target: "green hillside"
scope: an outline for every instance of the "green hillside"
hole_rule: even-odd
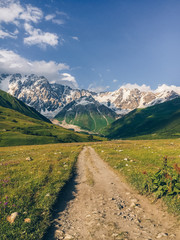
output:
[[[71,124],[76,125],[82,128],[83,129],[98,133],[101,129],[105,127],[111,123],[117,118],[117,114],[112,110],[104,105],[99,103],[96,101],[91,97],[83,97],[66,105],[55,117],[56,119],[62,123],[64,120],[67,124]]]
[[[115,139],[124,138],[154,139],[159,138],[180,138],[180,98],[176,98],[176,99],[156,105],[147,108],[141,109],[136,109],[131,112],[123,117],[114,122],[103,130],[103,134],[107,137]]]
[[[1,90],[0,91],[0,106],[7,108],[9,108],[17,111],[27,116],[50,123],[50,120],[49,120],[38,112],[33,108],[28,106],[21,101],[7,93]]]
[[[58,126],[39,120],[26,116],[14,110],[8,108],[0,107],[0,146],[9,146],[26,145],[43,144],[50,143],[73,142],[86,142],[90,140],[92,141],[103,140],[99,137],[93,136],[93,138],[86,134],[75,133],[74,131],[68,130]]]

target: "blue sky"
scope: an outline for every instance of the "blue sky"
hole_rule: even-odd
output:
[[[163,84],[179,86],[180,72],[180,0],[59,0],[0,0],[0,73],[9,72],[7,73],[19,72],[23,74],[27,74],[34,73],[38,75],[45,75],[49,81],[61,83],[63,81],[68,81],[70,85],[81,88],[96,90],[115,90],[121,86],[128,83],[141,85],[144,84],[154,89]]]

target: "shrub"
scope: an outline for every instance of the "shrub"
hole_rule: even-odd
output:
[[[174,196],[180,194],[180,166],[179,168],[177,164],[174,164],[174,168],[167,165],[167,157],[164,157],[163,165],[162,168],[153,175],[152,175],[145,180],[144,187],[145,191],[155,193],[155,195],[157,198],[161,198],[163,196]]]

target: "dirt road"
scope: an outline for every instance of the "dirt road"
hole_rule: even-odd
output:
[[[49,240],[54,239],[62,239],[97,240],[126,239],[130,240],[170,239],[176,240],[180,239],[180,233],[178,229],[177,221],[159,208],[159,210],[155,204],[151,204],[148,199],[134,192],[126,183],[122,182],[119,178],[96,153],[91,147],[85,147],[80,154],[77,165],[77,174],[71,182],[67,186],[60,198],[57,207],[57,212],[56,217],[45,239]]]

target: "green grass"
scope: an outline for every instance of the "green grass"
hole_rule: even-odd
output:
[[[27,145],[31,145],[52,143],[75,142],[86,142],[91,140],[87,134],[82,134],[69,130],[63,128],[55,125],[26,116],[18,112],[8,108],[0,107],[0,146],[6,146]],[[104,139],[97,136],[93,136],[93,141],[99,141]]]
[[[98,113],[94,112],[84,111],[83,113],[77,114],[76,118],[75,119],[75,114],[72,118],[72,114],[68,114],[65,119],[68,124],[71,124],[76,125],[82,128],[96,133],[100,132],[100,130],[106,126],[107,126],[107,122],[108,121],[109,123],[113,122],[115,118],[114,118],[107,116],[106,117],[107,119],[108,120],[106,121],[104,117]],[[57,120],[62,121],[64,120],[64,117],[60,116],[62,117],[57,117]]]
[[[116,113],[109,109],[103,105],[97,106],[92,104],[88,104],[84,106],[82,105],[74,105],[75,101],[65,106],[63,110],[58,113],[55,117],[58,121],[62,122],[65,119],[66,123],[76,125],[82,128],[83,129],[96,133],[100,133],[101,129],[105,127],[109,124],[113,122],[116,118],[117,117]]]
[[[56,200],[59,192],[71,176],[78,154],[82,150],[82,146],[73,144],[54,144],[52,145],[26,146],[0,148],[0,218],[0,231],[2,240],[17,239],[30,240],[37,239],[41,239],[45,231],[50,224],[51,212],[52,207]],[[10,224],[7,220],[7,217],[14,212],[18,212],[18,217],[16,218],[14,223]],[[25,218],[30,218],[31,222],[27,223],[23,222]],[[28,156],[32,158],[32,161],[27,161]]]
[[[0,106],[7,108],[12,109],[21,113],[27,116],[50,123],[50,120],[45,117],[35,110],[34,108],[30,107],[21,101],[16,98],[5,92],[0,89]]]
[[[176,162],[180,168],[180,139],[171,139],[167,140],[130,140],[118,141],[106,142],[94,145],[93,146],[103,159],[116,171],[124,176],[127,181],[131,183],[140,193],[145,193],[144,183],[150,181],[152,176],[160,169],[162,169],[163,165],[163,157],[167,156],[169,166],[173,167]],[[167,204],[169,208],[169,210],[180,216],[180,194],[175,196],[164,196],[163,198]]]
[[[161,139],[172,138],[180,138],[180,97],[170,101],[155,105],[154,106],[142,109],[136,109],[131,112],[123,117],[117,120],[101,131],[107,137],[113,139],[133,139],[131,138],[138,139],[158,139],[163,138]]]
[[[163,165],[163,157],[167,155],[168,165],[173,166],[176,162],[180,167],[180,139],[170,139],[168,140],[129,140],[95,143],[70,143],[26,146],[4,147],[0,147],[0,231],[2,240],[17,239],[41,239],[47,228],[50,224],[51,214],[51,210],[56,200],[58,195],[62,188],[71,176],[78,156],[84,145],[91,145],[107,163],[137,189],[142,193],[146,193],[144,190],[144,182],[149,181],[151,175],[154,175]],[[163,197],[168,206],[170,211],[180,216],[180,195],[168,196]],[[18,212],[18,216],[14,223],[10,224],[7,220],[7,217],[14,212]],[[89,184],[93,186],[93,180],[88,168],[86,173],[89,177]],[[30,218],[31,222],[27,223],[23,222],[25,218]],[[32,161],[27,161],[28,156],[32,158]]]

